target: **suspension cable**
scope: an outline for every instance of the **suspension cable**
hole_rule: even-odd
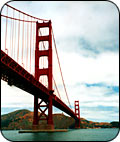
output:
[[[53,75],[52,75],[55,86],[56,89],[60,99],[61,99],[60,93],[59,92],[54,78]]]
[[[56,46],[55,37],[54,38],[53,27],[52,29],[53,41],[54,41],[55,49],[58,61],[60,71],[62,79],[63,84],[65,91],[68,101],[68,102],[70,106],[71,108],[71,106],[68,96],[66,88],[63,77],[61,68],[58,54]]]
[[[17,21],[26,22],[36,23],[36,21],[31,21],[19,19],[11,17],[4,15],[0,15],[3,17],[15,20]]]
[[[7,6],[23,14],[30,17],[35,19],[38,20],[44,21],[48,21],[50,20],[42,19],[38,18],[25,13],[11,6],[7,4],[4,4]]]

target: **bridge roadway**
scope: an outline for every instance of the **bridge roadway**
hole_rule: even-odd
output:
[[[1,79],[7,82],[10,86],[13,85],[33,95],[38,97],[46,102],[48,102],[48,97],[49,99],[50,92],[45,86],[35,79],[35,77],[28,72],[21,66],[15,61],[10,57],[3,51],[1,49]],[[52,95],[53,97],[53,105],[59,109],[63,111],[72,117],[76,120],[79,120],[73,111],[61,100],[53,93]]]

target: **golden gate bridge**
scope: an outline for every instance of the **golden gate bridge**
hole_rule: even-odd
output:
[[[1,73],[1,79],[7,82],[11,86],[13,85],[29,93],[34,96],[34,108],[33,125],[33,129],[40,129],[39,124],[40,120],[44,120],[48,123],[46,129],[54,129],[53,117],[52,114],[53,112],[52,107],[54,106],[63,111],[75,119],[75,127],[80,129],[80,118],[79,101],[75,101],[74,105],[75,107],[75,112],[72,110],[65,84],[62,72],[59,58],[56,45],[55,38],[53,31],[52,24],[51,20],[42,19],[32,16],[21,11],[5,3],[1,16]],[[46,115],[46,110],[48,112]],[[59,88],[60,85],[60,90]]]

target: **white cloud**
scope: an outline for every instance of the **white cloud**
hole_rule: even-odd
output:
[[[118,107],[119,105],[119,97],[118,93],[112,93],[111,95],[111,89],[104,87],[97,87],[99,86],[95,87],[96,86],[87,87],[84,85],[80,84],[79,86],[73,88],[69,87],[68,91],[70,100],[71,100],[72,104],[75,103],[72,101],[77,100],[79,100],[81,106],[89,106],[87,107],[95,106],[93,107],[102,106],[114,106]]]
[[[107,122],[111,122],[112,120],[117,121],[119,121],[119,114],[114,112],[115,111],[97,111],[93,110],[95,111],[85,110],[87,111],[83,110],[81,113],[82,117],[92,121],[105,122],[106,121]]]
[[[15,87],[15,86],[10,87],[5,81],[1,81],[1,107],[33,107],[34,105],[33,106],[33,101],[34,99],[32,95],[20,89]]]
[[[110,85],[119,85],[119,78],[118,80],[119,72],[119,58],[118,54],[113,53],[101,54],[95,58],[89,57],[89,58],[82,56],[79,55],[75,53],[70,53],[68,54],[64,52],[59,52],[62,69],[63,73],[64,79],[67,85],[73,85],[77,83],[99,83],[101,82]]]

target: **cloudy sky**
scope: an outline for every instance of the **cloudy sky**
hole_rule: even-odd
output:
[[[51,19],[55,37],[62,70],[67,90],[72,107],[74,107],[74,101],[79,99],[80,105],[80,112],[81,116],[89,120],[102,122],[103,121],[109,122],[112,121],[119,121],[119,38],[119,14],[117,9],[115,5],[109,2],[104,1],[88,2],[82,2],[78,1],[74,2],[44,2],[22,1],[17,2],[13,1],[8,4],[18,9],[36,17],[47,19]],[[2,110],[4,114],[7,107],[7,111],[11,108],[33,108],[33,97],[27,93],[22,91],[14,86],[9,87],[6,82],[1,81],[2,89],[1,87],[2,98],[1,96]],[[54,112],[61,112],[61,111],[54,109]]]

